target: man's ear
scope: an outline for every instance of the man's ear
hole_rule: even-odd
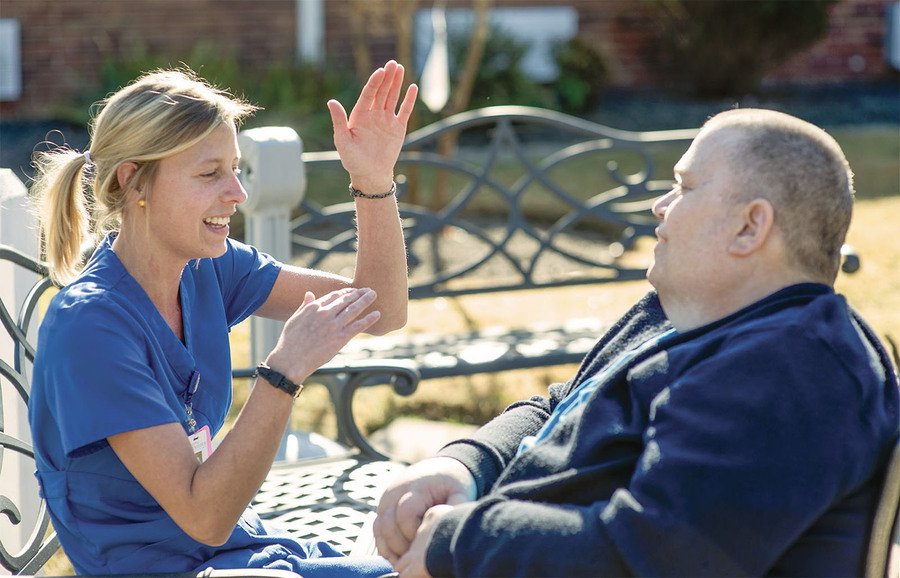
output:
[[[768,200],[763,198],[757,198],[744,205],[741,211],[742,227],[729,245],[729,253],[735,256],[747,256],[757,251],[764,246],[769,239],[773,229],[775,216],[774,208]]]
[[[116,170],[116,175],[118,183],[121,189],[126,190],[133,179],[138,169],[137,165],[132,162],[124,162],[118,166]],[[136,186],[133,188],[140,188]]]

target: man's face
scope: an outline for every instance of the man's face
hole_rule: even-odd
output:
[[[728,284],[730,266],[734,264],[727,251],[728,246],[736,233],[740,231],[740,204],[731,199],[737,183],[727,154],[735,145],[736,133],[734,129],[702,130],[675,167],[675,187],[654,203],[653,212],[661,222],[656,231],[658,240],[654,253],[654,262],[648,271],[648,279],[657,290],[664,306],[688,303],[698,307]]]

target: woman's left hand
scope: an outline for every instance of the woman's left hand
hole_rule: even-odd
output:
[[[383,68],[379,68],[370,76],[348,118],[344,108],[337,100],[331,100],[327,103],[334,127],[334,142],[344,167],[351,177],[351,184],[357,189],[370,194],[383,193],[390,189],[394,168],[406,134],[407,123],[414,106],[418,90],[415,84],[410,85],[402,102],[396,113],[404,76],[404,67],[391,59]]]

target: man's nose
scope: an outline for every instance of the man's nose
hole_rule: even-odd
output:
[[[664,219],[667,208],[670,204],[674,195],[674,190],[672,190],[657,199],[653,204],[651,209],[653,214],[657,219],[662,220]]]

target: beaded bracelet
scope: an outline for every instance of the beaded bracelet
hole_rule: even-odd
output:
[[[353,187],[351,183],[349,187],[349,191],[352,196],[356,198],[373,199],[382,199],[396,194],[397,188],[396,182],[392,181],[391,188],[387,192],[379,194],[367,194]]]

